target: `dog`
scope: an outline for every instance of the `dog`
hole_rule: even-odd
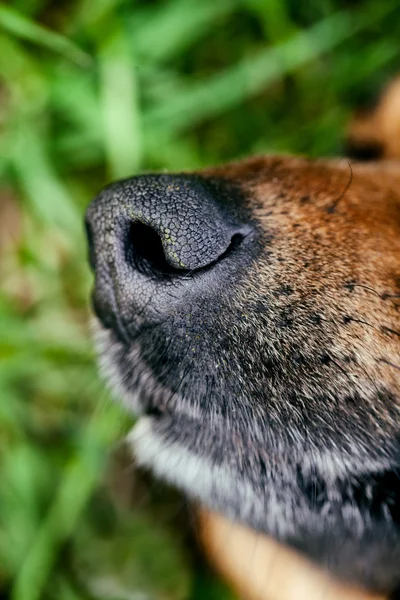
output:
[[[244,598],[263,600],[400,598],[400,161],[400,81],[388,87],[376,109],[356,115],[347,136],[353,159],[318,159],[284,156],[257,157],[193,173],[143,175],[108,185],[88,207],[86,218],[90,260],[95,276],[93,298],[100,369],[118,396],[140,418],[128,438],[138,464],[182,490],[198,507],[199,539],[214,566]]]

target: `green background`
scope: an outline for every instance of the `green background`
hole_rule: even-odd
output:
[[[152,515],[146,502],[132,503],[113,499],[106,482],[108,455],[132,422],[112,401],[97,376],[90,337],[88,301],[92,277],[87,267],[82,218],[86,203],[108,181],[144,170],[189,169],[255,153],[290,152],[317,155],[341,154],[344,128],[354,107],[367,104],[400,68],[400,7],[398,0],[163,0],[153,1],[89,0],[19,0],[0,4],[0,492],[0,599],[22,600],[53,599],[67,600],[90,599],[136,600],[197,598],[228,597],[229,593],[195,572],[179,537],[170,532],[167,518]],[[130,468],[120,473],[120,483],[130,480]]]

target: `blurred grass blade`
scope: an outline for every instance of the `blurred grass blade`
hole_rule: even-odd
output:
[[[281,0],[253,0],[244,0],[246,5],[258,16],[263,26],[264,31],[267,37],[270,42],[277,43],[281,41],[289,35],[294,34],[297,28],[291,20],[289,14],[289,7],[287,3]]]
[[[192,46],[203,36],[217,25],[218,21],[240,7],[240,3],[236,0],[201,0],[176,0],[162,4],[157,12],[152,11],[147,19],[140,19],[135,14],[129,22],[134,32],[133,39],[135,49],[138,55],[142,55],[148,60],[154,62],[165,62],[182,53],[188,46]]]
[[[116,26],[111,34],[102,44],[98,53],[101,101],[104,133],[104,146],[111,178],[122,178],[137,172],[141,165],[142,154],[140,112],[138,104],[138,96],[136,71],[124,33],[120,26]]]
[[[8,6],[0,5],[0,27],[6,30],[16,36],[44,47],[58,53],[82,66],[88,66],[91,62],[91,56],[82,50],[70,40],[61,34],[52,31],[36,23]]]
[[[68,191],[56,173],[51,162],[47,157],[43,142],[39,134],[35,132],[31,124],[20,123],[19,134],[14,141],[15,145],[12,154],[13,165],[18,177],[19,183],[25,195],[37,214],[44,223],[55,225],[75,236],[81,229],[81,216]]]
[[[61,155],[61,161],[64,167],[72,164],[81,169],[87,166],[86,156],[95,164],[104,161],[104,137],[100,125],[102,117],[99,94],[97,73],[91,72],[89,76],[82,77],[82,71],[69,63],[58,64],[52,73],[49,85],[50,96],[54,111],[70,126],[62,128],[54,142],[55,151]]]
[[[85,432],[84,438],[82,442],[83,446],[67,467],[60,487],[52,505],[38,532],[17,576],[11,598],[15,600],[39,600],[54,564],[60,544],[70,536],[76,525],[93,492],[105,459],[105,448],[109,447],[112,442],[116,440],[121,431],[121,412],[112,404],[108,404],[107,409],[98,410]]]
[[[179,96],[174,96],[164,100],[148,111],[144,118],[145,125],[150,128],[168,127],[169,131],[177,133],[182,130],[219,115],[236,106],[250,97],[258,93],[268,85],[319,57],[334,48],[369,24],[371,20],[371,14],[361,14],[354,15],[343,10],[319,22],[306,31],[302,31],[296,34],[287,41],[274,47],[270,47],[244,60],[207,80],[194,84]],[[381,17],[397,7],[397,2],[382,6]]]
[[[102,22],[107,21],[118,8],[120,4],[120,0],[96,0],[95,2],[92,0],[82,0],[75,9],[74,13],[71,17],[71,21],[70,26],[77,29],[81,29],[82,26],[91,28],[94,34],[96,35],[96,30],[101,28]]]

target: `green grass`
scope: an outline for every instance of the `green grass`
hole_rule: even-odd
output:
[[[87,265],[82,222],[83,210],[92,196],[109,180],[152,169],[189,169],[259,152],[291,152],[318,155],[341,153],[341,132],[355,105],[371,101],[382,85],[400,69],[400,9],[397,0],[307,0],[166,0],[162,1],[78,0],[71,2],[17,0],[0,4],[0,332],[0,597],[16,600],[164,599],[211,598],[209,586],[202,584],[187,559],[180,540],[174,538],[163,521],[151,519],[147,506],[130,510],[114,504],[103,482],[109,450],[130,426],[130,418],[113,404],[97,376],[88,327],[91,278]],[[217,587],[216,598],[228,594]]]

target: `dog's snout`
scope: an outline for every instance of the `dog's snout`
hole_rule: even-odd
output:
[[[190,293],[189,280],[195,281],[193,275],[220,262],[250,231],[250,226],[240,219],[235,202],[231,201],[229,191],[225,185],[196,176],[145,175],[111,185],[102,192],[89,206],[86,221],[88,236],[90,262],[96,274],[96,283],[94,297],[94,309],[105,325],[115,325],[116,319],[128,320],[127,311],[140,313],[146,309],[148,314],[152,309],[159,310],[183,292]]]

